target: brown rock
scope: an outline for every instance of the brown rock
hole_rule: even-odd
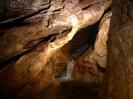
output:
[[[53,1],[49,2],[51,6],[46,9],[41,11],[37,9],[34,14],[32,11],[27,15],[27,11],[23,13],[13,14],[17,12],[13,10],[14,6],[17,11],[16,7],[21,8],[19,11],[25,10],[24,9],[31,5],[32,6],[27,8],[31,9],[36,7],[36,3],[40,5],[44,3],[35,1],[35,6],[33,1],[29,6],[30,1],[24,2],[22,8],[21,7],[16,0],[12,1],[6,0],[5,2],[7,6],[3,7],[7,7],[7,11],[5,19],[2,19],[0,23],[0,48],[1,52],[0,53],[0,67],[1,65],[0,74],[0,98],[11,98],[24,99],[28,98],[33,99],[35,95],[39,95],[38,97],[41,98],[45,96],[48,99],[55,98],[59,99],[57,93],[53,91],[58,90],[58,84],[55,80],[51,65],[47,65],[52,55],[71,40],[77,32],[79,30],[84,27],[89,26],[97,22],[101,17],[106,9],[110,6],[111,2],[110,0],[104,1],[99,1],[83,7],[84,2],[73,3],[66,0],[64,2],[52,0]],[[63,6],[56,7],[59,5],[65,5]],[[13,13],[9,17],[7,15]],[[52,34],[59,34],[53,36]],[[11,5],[11,13],[10,11],[10,7]],[[51,94],[47,93],[51,91]],[[39,94],[42,92],[40,96]],[[0,7],[1,8],[2,3]],[[44,79],[43,77],[44,74]]]
[[[94,57],[93,48],[89,48],[83,55],[76,60],[76,65],[74,66],[73,73],[73,78],[77,80],[86,81],[91,84],[91,83],[96,84],[101,84],[103,81],[103,73],[98,70],[96,62],[94,59]]]
[[[115,0],[113,1],[112,10],[112,16],[110,29],[108,41],[108,46],[107,48],[108,52],[107,69],[106,76],[106,80],[104,88],[103,98],[101,99],[133,99],[133,51],[132,53],[133,49],[133,4],[132,0]]]
[[[66,66],[70,58],[69,54],[68,54],[65,49],[64,51],[62,47],[60,50],[59,50],[54,54],[52,56],[49,61],[49,65],[51,65],[55,76],[57,78],[61,78],[59,77],[65,76],[66,72]]]
[[[20,57],[17,61],[13,63],[8,65],[0,71],[0,79],[1,81],[0,86],[2,90],[0,98],[1,97],[6,97],[6,94],[10,94],[8,96],[9,98],[11,93],[12,95],[13,94],[15,89],[19,89],[18,90],[19,93],[19,90],[23,90],[24,86],[28,85],[33,79],[34,82],[34,78],[45,68],[47,62],[53,54],[54,53],[58,50],[71,39],[74,35],[74,33],[72,32],[63,36],[58,35],[54,42],[44,43],[40,44],[40,46],[36,47],[36,48]],[[28,88],[27,86],[26,88]]]
[[[53,0],[51,3],[49,2],[51,5],[51,6],[44,10],[36,12],[34,15],[32,11],[30,13],[31,16],[27,15],[30,17],[23,16],[23,14],[19,12],[16,18],[16,14],[12,12],[15,10],[11,11],[13,15],[13,19],[7,18],[7,20],[3,22],[3,20],[0,24],[0,35],[1,33],[0,39],[1,43],[0,44],[0,50],[2,50],[0,53],[0,62],[7,60],[12,57],[17,56],[15,55],[21,54],[31,49],[35,46],[40,42],[44,40],[44,38],[53,34],[57,34],[62,33],[67,30],[74,28],[73,31],[75,31],[75,32],[82,28],[93,24],[97,22],[101,17],[106,9],[110,6],[111,2],[111,0],[104,1],[98,1],[94,3],[93,4],[93,0],[91,2],[89,6],[87,5],[81,5],[86,1],[79,3],[81,2],[76,3],[72,3],[68,1],[65,1],[64,3],[60,1],[58,2]],[[25,6],[29,6],[30,9],[30,6],[25,4],[29,4],[29,1],[26,1],[20,10],[22,11],[23,9],[25,12]],[[18,2],[16,0],[11,3],[16,4],[11,6],[16,7]],[[36,3],[38,2],[35,0],[36,2],[35,2],[31,5],[32,10],[33,8],[32,6],[37,4]],[[7,5],[9,4],[10,5],[10,1],[6,1]],[[65,4],[64,8],[59,6],[60,5],[64,5]],[[8,6],[5,6],[9,11]],[[38,4],[41,5],[40,1]],[[26,11],[25,13],[27,14],[28,12]],[[4,2],[1,3],[4,4]],[[58,6],[60,7],[58,8],[57,6]],[[20,6],[19,4],[18,7]],[[22,19],[21,17],[22,15]]]
[[[103,74],[101,70],[97,65],[97,62],[100,67],[105,68],[106,64],[107,48],[105,47],[107,47],[106,43],[109,29],[110,23],[111,12],[110,12],[106,14],[105,14],[100,23],[99,30],[96,41],[94,46],[94,50],[93,48],[93,44],[94,42],[90,45],[88,46],[92,46],[85,52],[84,53],[84,54],[77,59],[76,62],[77,62],[74,68],[73,76],[75,80],[76,79],[90,82],[91,83],[97,83],[101,84],[103,80]],[[91,42],[90,40],[89,42]]]
[[[100,23],[99,30],[96,41],[94,47],[94,51],[95,55],[94,58],[97,62],[100,67],[105,68],[106,68],[107,60],[107,42],[106,44],[108,36],[108,35],[110,24],[110,19],[112,15],[112,13],[111,12],[107,12],[109,13],[105,14]]]
[[[95,24],[89,27],[85,27],[87,28],[82,29],[76,33],[76,34],[73,38],[69,43],[65,45],[52,56],[49,61],[53,68],[53,70],[55,74],[56,77],[58,78],[66,75],[66,67],[69,61],[74,58],[74,59],[80,57],[84,52],[85,51],[87,50],[88,46],[92,46],[90,45],[94,44],[95,39],[98,29],[98,24]]]

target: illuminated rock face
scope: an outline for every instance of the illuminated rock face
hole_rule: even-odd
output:
[[[106,84],[103,95],[105,97],[101,99],[133,99],[133,60],[133,52],[132,54],[133,46],[133,8],[133,4],[132,0],[114,0],[112,6],[112,15],[111,24],[108,41],[108,54],[107,67],[106,80]]]
[[[51,60],[55,60],[52,56],[61,49],[65,45],[71,40],[72,40],[75,34],[81,29],[94,24],[101,18],[104,12],[111,4],[111,0],[92,0],[88,1],[84,0],[75,2],[75,0],[70,1],[68,0],[33,0],[35,1],[29,0],[4,0],[6,1],[0,0],[0,41],[0,89],[1,87],[0,94],[0,98],[15,99],[32,99],[37,98],[41,99],[45,97],[48,99],[59,99],[63,97],[60,96],[59,83],[55,78],[55,73],[53,67],[49,62],[55,63]],[[67,61],[67,57],[66,56],[64,60]],[[58,52],[61,53],[63,52]]]
[[[99,26],[99,33],[98,33],[96,41],[94,47],[94,55],[95,53],[94,58],[97,62],[100,67],[105,68],[106,68],[107,60],[107,42],[109,29],[110,25],[110,21],[112,14],[110,11],[109,13],[105,14],[105,15],[102,19]]]
[[[86,81],[89,83],[94,83],[101,84],[103,81],[103,73],[105,68],[106,70],[106,62],[107,58],[106,60],[107,54],[107,45],[106,43],[108,35],[109,28],[110,24],[111,12],[107,12],[109,13],[106,13],[103,17],[100,22],[99,29],[99,31],[97,35],[95,36],[98,36],[94,39],[96,39],[91,45],[88,49],[88,50],[84,52],[84,54],[79,57],[76,61],[77,62],[74,67],[73,74],[74,79]]]

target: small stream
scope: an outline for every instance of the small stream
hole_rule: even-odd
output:
[[[74,60],[72,60],[68,62],[66,70],[66,78],[71,79],[72,77],[72,73],[74,64]]]
[[[75,51],[76,52],[72,54],[72,58],[74,58],[68,62],[66,66],[66,69],[65,76],[63,76],[59,78],[58,79],[60,83],[60,87],[62,91],[62,95],[66,98],[64,99],[97,99],[98,97],[99,90],[101,89],[101,86],[97,84],[93,83],[89,83],[86,81],[74,80],[76,79],[72,78],[72,74],[75,62],[75,60],[73,59],[75,59],[81,55],[88,47],[87,43],[86,45],[83,46]]]
[[[66,75],[59,78],[58,79],[59,81],[63,81],[72,80],[73,78],[72,77],[72,73],[74,64],[74,60],[72,60],[68,62],[66,68]]]
[[[67,63],[66,68],[66,72],[65,76],[63,76],[57,79],[62,82],[65,81],[73,80],[72,75],[73,68],[74,66],[74,61],[75,63],[74,59],[76,59],[78,57],[88,48],[88,44],[85,44],[85,45],[77,49],[72,55],[72,59]]]

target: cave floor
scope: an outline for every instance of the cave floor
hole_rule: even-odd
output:
[[[88,82],[82,81],[72,80],[68,80],[70,81],[62,81],[60,84],[60,86],[63,92],[63,97],[64,95],[65,99],[97,99],[98,98],[98,94],[100,87],[99,85],[93,84],[88,84]]]

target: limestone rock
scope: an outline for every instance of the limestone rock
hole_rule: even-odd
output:
[[[109,12],[108,13],[104,15],[100,23],[99,30],[96,41],[94,47],[94,51],[95,55],[94,58],[97,62],[100,67],[105,68],[106,68],[107,60],[107,42],[109,29],[110,25],[110,21],[112,14],[113,13]]]
[[[98,31],[98,24],[99,23],[95,24],[89,27],[87,27],[83,29],[82,29],[76,33],[76,34],[73,38],[69,43],[65,45],[59,50],[54,54],[52,56],[49,61],[53,68],[54,73],[55,71],[55,75],[58,79],[59,78],[66,75],[66,70],[67,66],[66,68],[68,62],[72,59],[75,59],[79,57],[86,51],[88,47],[94,44],[96,37],[96,35]]]
[[[51,65],[54,73],[54,76],[57,78],[61,78],[59,77],[65,76],[66,72],[66,66],[70,58],[69,54],[68,54],[65,49],[64,51],[62,47],[60,50],[59,50],[54,54],[52,56],[49,61],[49,65]]]
[[[99,69],[97,67],[96,60],[95,62],[94,57],[93,48],[89,48],[85,53],[76,60],[76,65],[74,67],[73,74],[73,78],[77,80],[86,81],[91,84],[91,83],[96,84],[100,84],[98,85],[102,84],[103,80],[103,73],[99,71]]]
[[[43,95],[39,95],[40,94],[44,92],[44,96],[45,96],[49,99],[53,98],[53,97],[58,99],[58,93],[52,93],[53,95],[47,94],[51,89],[51,92],[58,89],[58,84],[56,81],[51,65],[47,65],[50,59],[54,53],[59,50],[72,39],[77,32],[84,27],[89,26],[97,22],[102,16],[104,12],[111,4],[111,0],[101,0],[96,2],[88,3],[87,5],[83,5],[86,1],[74,3],[66,0],[62,1],[58,0],[46,0],[48,3],[48,6],[45,6],[47,3],[43,3],[44,0],[39,0],[41,1],[34,0],[34,2],[30,0],[20,0],[21,2],[18,0],[4,0],[6,1],[1,0],[0,7],[0,13],[5,13],[6,15],[1,14],[4,19],[0,20],[0,78],[0,98],[3,98],[32,99],[36,98],[34,96],[38,95],[40,99],[42,99]],[[3,7],[7,8],[7,13],[4,12]],[[40,10],[41,4],[43,4],[44,8]],[[22,11],[22,13],[17,13],[18,11]],[[21,3],[24,6],[20,6]],[[28,7],[28,12],[27,10]]]
[[[110,23],[111,12],[108,12],[108,13],[104,15],[100,23],[99,30],[99,31],[97,35],[96,41],[94,42],[89,46],[87,51],[76,60],[76,64],[74,68],[73,75],[74,79],[80,80],[87,81],[90,83],[97,83],[101,84],[103,81],[103,75],[102,71],[103,72],[102,68],[105,68],[106,64],[107,50],[107,46],[106,42],[107,40],[108,34]],[[89,42],[91,42],[90,40]],[[93,47],[94,45],[94,49]],[[98,62],[98,66],[97,64]]]
[[[53,0],[52,2],[48,2],[49,6],[49,7],[43,10],[43,8],[41,11],[37,10],[37,11],[34,15],[34,12],[30,12],[31,13],[28,17],[22,14],[23,13],[18,13],[17,17],[15,17],[17,13],[13,13],[13,12],[17,10],[11,10],[12,14],[13,14],[12,19],[8,18],[3,22],[2,20],[0,23],[0,35],[1,33],[0,39],[1,43],[0,44],[0,50],[2,50],[0,53],[0,62],[7,60],[19,54],[21,54],[31,49],[36,46],[39,42],[44,41],[44,38],[54,34],[62,34],[65,32],[63,31],[71,30],[75,31],[75,32],[84,27],[89,26],[97,22],[101,17],[106,9],[110,6],[111,2],[111,0],[103,1],[105,0],[98,1],[94,3],[93,0],[88,5],[84,5],[85,1],[76,3],[72,3],[68,1],[67,0],[63,2],[59,1],[59,2]],[[30,1],[26,0],[28,1],[25,1],[24,6],[20,7],[22,11],[23,9],[27,15],[28,11],[25,11],[25,6],[27,6],[33,10],[31,6],[36,5],[40,6],[42,4],[39,2],[37,2],[37,0],[30,5],[29,4]],[[11,2],[16,5],[12,5],[10,6],[19,6],[17,7],[21,6],[17,4],[17,0]],[[5,1],[6,5],[10,4],[10,1]],[[5,6],[3,6],[8,8],[6,9],[10,12],[9,6]],[[60,5],[65,5],[62,7],[58,6]],[[1,0],[2,4],[4,4],[3,0],[2,2]],[[47,41],[48,37],[46,40]]]
[[[109,34],[107,51],[108,51],[107,70],[105,79],[106,77],[105,83],[103,95],[102,99],[133,99],[133,51],[133,10],[133,4],[132,0],[114,0],[112,6],[112,16],[110,30]]]

